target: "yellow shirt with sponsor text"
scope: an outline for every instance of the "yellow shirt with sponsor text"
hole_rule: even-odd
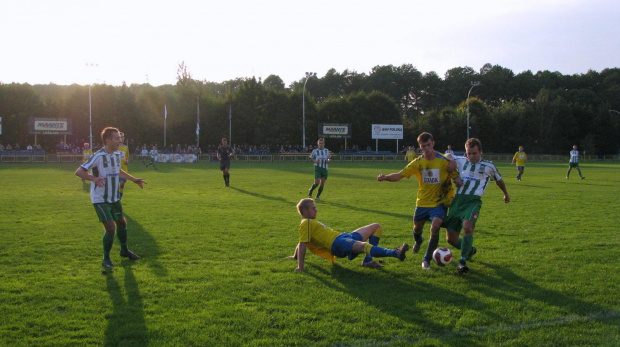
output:
[[[452,187],[452,183],[451,176],[458,177],[456,171],[449,175],[447,169],[449,164],[449,160],[439,152],[433,160],[427,160],[424,155],[418,157],[408,164],[400,173],[403,176],[409,178],[413,175],[417,177],[419,185],[416,202],[416,207],[435,207],[442,206],[449,207],[454,196],[454,191]]]

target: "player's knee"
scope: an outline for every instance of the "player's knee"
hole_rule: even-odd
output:
[[[446,239],[447,243],[451,245],[456,247],[458,243],[458,233],[454,232],[450,233],[449,231],[447,235],[446,234]]]
[[[465,228],[464,226],[463,231],[464,236],[473,236],[474,232],[473,228]]]

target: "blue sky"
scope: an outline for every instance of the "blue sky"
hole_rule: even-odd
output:
[[[382,2],[365,0],[317,0],[306,2],[288,0],[170,1],[145,0],[105,1],[79,0],[0,0],[0,82],[40,84],[105,83],[114,85],[149,82],[154,85],[175,84],[178,65],[183,61],[194,79],[216,82],[253,76],[264,78],[272,74],[280,76],[287,85],[304,77],[306,71],[316,72],[320,78],[331,68],[368,73],[374,66],[411,64],[423,73],[435,71],[442,77],[449,68],[469,66],[478,71],[485,63],[497,64],[516,72],[546,70],[575,74],[620,66],[620,1],[534,0],[509,1],[497,0],[444,1],[388,0]]]

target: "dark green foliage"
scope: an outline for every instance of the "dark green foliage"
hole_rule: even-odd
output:
[[[483,83],[470,91],[470,135],[482,138],[488,149],[497,152],[511,152],[523,144],[529,153],[562,154],[574,144],[585,146],[590,154],[617,154],[620,146],[620,115],[608,110],[620,110],[620,69],[613,68],[573,75],[563,75],[558,72],[544,71],[515,73],[500,65],[485,64],[478,73],[471,67],[457,67],[446,71],[443,79],[434,71],[423,74],[410,64],[376,66],[368,74],[345,70],[341,73],[332,68],[321,78],[314,76],[307,80],[305,91],[307,144],[315,141],[319,122],[351,123],[353,137],[347,143],[362,146],[373,142],[370,129],[372,123],[405,125],[404,145],[413,144],[420,131],[430,131],[442,145],[450,144],[459,149],[466,139],[467,95],[473,81]],[[239,78],[221,83],[195,80],[182,63],[177,71],[177,84],[155,87],[147,84],[123,86],[95,85],[91,87],[94,144],[99,142],[98,132],[105,126],[116,126],[124,130],[133,150],[138,145],[163,144],[164,104],[169,112],[166,126],[167,144],[195,145],[198,141],[203,150],[218,143],[221,138],[230,136],[228,116],[232,105],[232,145],[268,145],[272,151],[282,145],[302,145],[302,94],[305,77],[287,87],[279,76],[271,75],[263,81],[255,78]],[[32,117],[67,118],[73,120],[74,134],[67,137],[67,143],[80,144],[89,140],[89,86],[77,86],[0,84],[0,115],[3,119],[3,133],[0,142],[25,145],[35,141],[28,133],[27,120]],[[56,136],[38,136],[37,141],[50,151],[62,139]],[[196,137],[197,104],[200,105],[200,137]],[[342,140],[335,140],[336,149],[341,146]]]

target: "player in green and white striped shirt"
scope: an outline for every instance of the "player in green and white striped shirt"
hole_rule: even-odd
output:
[[[495,180],[496,184],[504,194],[504,202],[508,203],[510,198],[501,175],[493,163],[482,159],[482,146],[480,140],[476,138],[471,138],[465,143],[466,157],[455,157],[460,177],[463,181],[463,185],[458,188],[449,210],[445,223],[448,231],[448,242],[462,251],[458,266],[459,273],[465,273],[469,270],[466,263],[477,250],[473,245],[473,236],[475,224],[478,219],[482,203],[481,198],[488,186],[489,180]],[[462,227],[464,237],[458,238]]]
[[[316,198],[316,201],[320,201],[320,196],[323,190],[325,182],[328,176],[328,165],[331,159],[330,151],[326,148],[324,148],[325,141],[323,138],[319,138],[317,142],[318,148],[314,149],[308,159],[314,163],[314,182],[310,189],[308,193],[308,197],[312,199],[312,194],[317,185],[319,188]]]
[[[585,176],[582,175],[579,165],[579,153],[577,145],[574,145],[572,151],[571,149],[570,154],[569,167],[566,175],[566,179],[570,179],[569,178],[570,173],[573,168],[576,168],[581,178],[581,179],[585,179]]]
[[[109,127],[102,130],[101,137],[104,147],[98,151],[87,161],[76,170],[75,174],[84,180],[91,181],[90,193],[92,202],[96,212],[105,229],[103,240],[104,257],[101,265],[111,269],[113,265],[110,255],[116,233],[121,244],[120,256],[135,260],[139,259],[139,256],[130,251],[127,246],[127,223],[123,213],[119,188],[119,178],[124,178],[137,184],[142,188],[145,182],[140,178],[136,178],[124,171],[121,167],[122,156],[119,147],[122,143],[120,132],[117,128]],[[92,175],[88,173],[92,170]]]

